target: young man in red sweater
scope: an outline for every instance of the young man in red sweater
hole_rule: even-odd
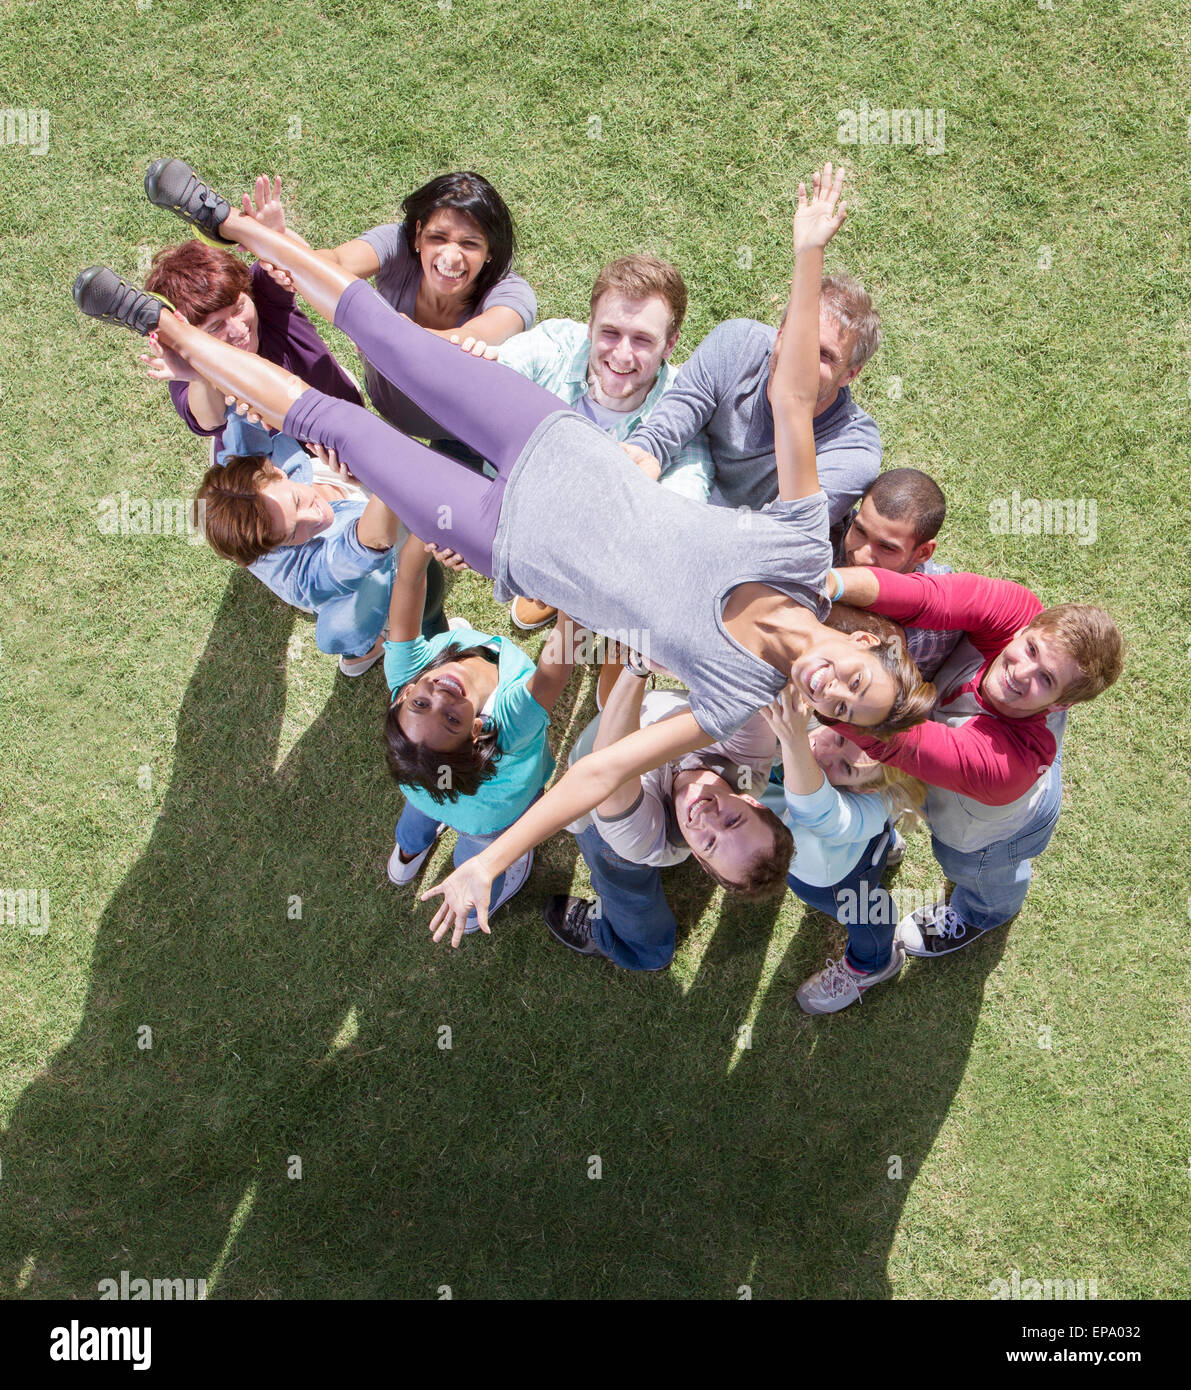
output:
[[[1122,668],[1123,642],[1114,621],[1101,607],[1065,603],[1046,610],[1037,596],[1021,585],[965,573],[937,576],[869,568],[843,568],[828,575],[830,597],[874,610],[907,626],[963,630],[965,635],[934,679],[940,698],[929,721],[885,741],[846,723],[836,727],[872,757],[902,769],[928,783],[927,813],[936,859],[955,887],[950,902],[918,910],[898,923],[898,937],[909,954],[931,956],[952,952],[1015,916],[1027,896],[1033,859],[1045,849],[1057,822],[1061,799],[1061,745],[1069,707],[1096,697],[1116,680]]]

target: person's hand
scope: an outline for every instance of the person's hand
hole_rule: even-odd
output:
[[[263,271],[282,289],[288,292],[294,292],[295,283],[291,274],[287,271],[268,262],[258,261]]]
[[[805,250],[825,247],[847,217],[847,201],[839,201],[844,182],[845,170],[841,167],[833,173],[833,166],[829,161],[821,171],[816,171],[813,176],[813,196],[808,200],[804,182],[798,185],[798,206],[794,221],[794,247],[796,255]]]
[[[359,485],[359,480],[352,474],[348,465],[340,459],[336,449],[326,447],[312,441],[305,441],[304,448],[315,458],[319,460],[345,482]]]
[[[457,552],[448,548],[440,548],[430,543],[425,543],[426,552],[441,563],[447,568],[455,572],[467,571],[471,568],[464,558]]]
[[[483,853],[466,861],[442,882],[420,894],[423,901],[440,894],[443,902],[428,925],[434,942],[439,942],[451,930],[451,946],[456,949],[462,941],[469,912],[474,909],[481,931],[489,935],[488,912],[492,884],[496,876],[486,866],[485,857]]]
[[[659,480],[662,470],[660,461],[654,456],[637,446],[621,441],[621,447],[638,468],[654,481]]]
[[[246,419],[249,424],[263,424],[262,417],[249,403],[238,398],[233,394],[225,394],[223,398],[226,406],[235,408],[235,413],[239,416]]]
[[[788,684],[774,702],[761,710],[762,716],[776,737],[783,743],[794,743],[797,739],[806,737],[811,710],[800,693]]]
[[[497,361],[499,356],[498,349],[475,337],[469,336],[461,341],[460,336],[456,334],[448,338],[451,343],[461,347],[462,352],[491,361]]]
[[[155,380],[168,381],[172,380],[185,381],[192,381],[200,379],[200,373],[181,355],[161,343],[157,332],[153,331],[148,336],[148,342],[153,350],[152,354],[138,354],[139,360],[146,365],[148,378]],[[188,320],[178,310],[172,310],[174,317],[185,324]]]
[[[254,195],[255,205],[247,193],[242,196],[242,211],[244,215],[258,221],[261,225],[282,234],[286,233],[286,221],[281,196],[281,177],[276,177],[272,186],[267,176],[258,175],[255,181]]]

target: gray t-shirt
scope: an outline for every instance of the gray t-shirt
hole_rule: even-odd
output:
[[[676,449],[704,429],[713,454],[717,497],[729,506],[759,508],[777,496],[777,486],[773,414],[766,387],[776,329],[752,320],[736,319],[724,322],[711,331],[680,370],[675,383],[629,440],[667,464]],[[850,389],[843,387],[832,405],[812,422],[820,482],[828,500],[831,525],[839,524],[879,473],[882,450],[876,422],[852,400]]]
[[[420,261],[410,253],[406,239],[404,222],[377,226],[359,237],[375,251],[382,264],[374,279],[376,290],[396,310],[414,319],[418,287],[423,276]],[[379,414],[395,427],[407,434],[430,439],[452,439],[451,432],[428,416],[369,363],[365,362],[365,374],[368,393]],[[521,318],[526,330],[533,325],[536,316],[537,300],[533,290],[521,276],[512,272],[490,289],[476,306],[462,310],[457,322],[461,324],[487,310],[499,306],[511,307]]]
[[[756,713],[728,739],[696,751],[641,775],[641,789],[631,808],[617,816],[606,819],[594,812],[568,827],[575,835],[593,823],[604,841],[622,858],[632,863],[667,867],[683,862],[692,853],[677,824],[673,808],[675,776],[682,770],[710,769],[725,779],[733,789],[759,798],[767,784],[777,749],[776,737],[761,714]],[[687,697],[670,689],[647,692],[642,703],[640,724],[643,728],[689,706]],[[591,751],[600,721],[598,716],[582,733],[570,756],[571,763]]]
[[[689,688],[691,711],[712,739],[725,739],[754,712],[775,699],[789,677],[741,646],[722,626],[722,607],[731,591],[744,582],[763,582],[824,619],[830,609],[822,589],[831,560],[826,499],[822,492],[791,502],[776,501],[759,512],[710,507],[658,487],[637,468],[613,439],[573,411],[560,411],[541,422],[510,472],[493,545],[493,574],[498,602],[523,594],[561,608],[580,624],[618,640],[661,665]]]

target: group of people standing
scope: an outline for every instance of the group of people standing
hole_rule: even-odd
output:
[[[455,831],[455,872],[421,897],[442,896],[430,930],[457,945],[527,882],[536,844],[569,826],[589,867],[595,900],[558,896],[545,903],[546,928],[569,949],[635,970],[663,970],[674,956],[677,924],[665,898],[663,870],[691,857],[725,890],[754,899],[790,890],[847,927],[848,947],[797,992],[806,1012],[837,1012],[901,971],[905,957],[956,951],[1016,915],[1060,813],[1062,741],[1069,707],[1103,692],[1121,672],[1122,639],[1110,616],[1094,604],[1045,605],[1025,586],[952,570],[934,557],[946,503],[938,484],[916,468],[882,469],[879,430],[849,389],[881,343],[880,317],[860,281],[823,272],[823,249],[846,219],[842,172],[827,166],[799,190],[790,299],[778,328],[739,318],[715,327],[679,370],[670,363],[688,307],[679,270],[651,255],[625,255],[599,270],[586,319],[536,322],[536,295],[514,268],[514,223],[499,193],[477,173],[443,174],[405,198],[402,218],[332,248],[314,249],[286,225],[279,182],[261,178],[236,208],[176,158],[150,165],[145,192],[199,234],[158,254],[142,289],[101,266],[83,271],[73,287],[79,309],[149,337],[144,362],[188,427],[212,442],[196,505],[210,547],[253,572],[287,603],[316,615],[318,643],[350,678],[385,662],[385,753],[405,799],[387,872],[393,884],[413,884],[439,834]],[[444,615],[443,565],[487,575],[521,631],[554,625],[536,663],[511,639]],[[881,876],[904,851],[901,818],[925,824],[953,896],[898,919]],[[546,731],[579,654],[600,653],[599,710],[558,781]],[[374,412],[296,304],[296,293],[356,343]],[[656,672],[684,687],[648,689]]]

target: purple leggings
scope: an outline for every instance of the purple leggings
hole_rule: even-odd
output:
[[[471,467],[422,446],[367,410],[310,388],[289,408],[283,433],[335,448],[356,477],[385,502],[420,539],[457,551],[476,572],[492,577],[492,550],[506,482],[526,443],[544,419],[564,408],[558,398],[510,369],[466,354],[397,313],[367,282],[360,279],[344,290],[335,311],[335,326],[349,336],[370,363],[448,431],[492,463],[499,476],[490,480]]]

